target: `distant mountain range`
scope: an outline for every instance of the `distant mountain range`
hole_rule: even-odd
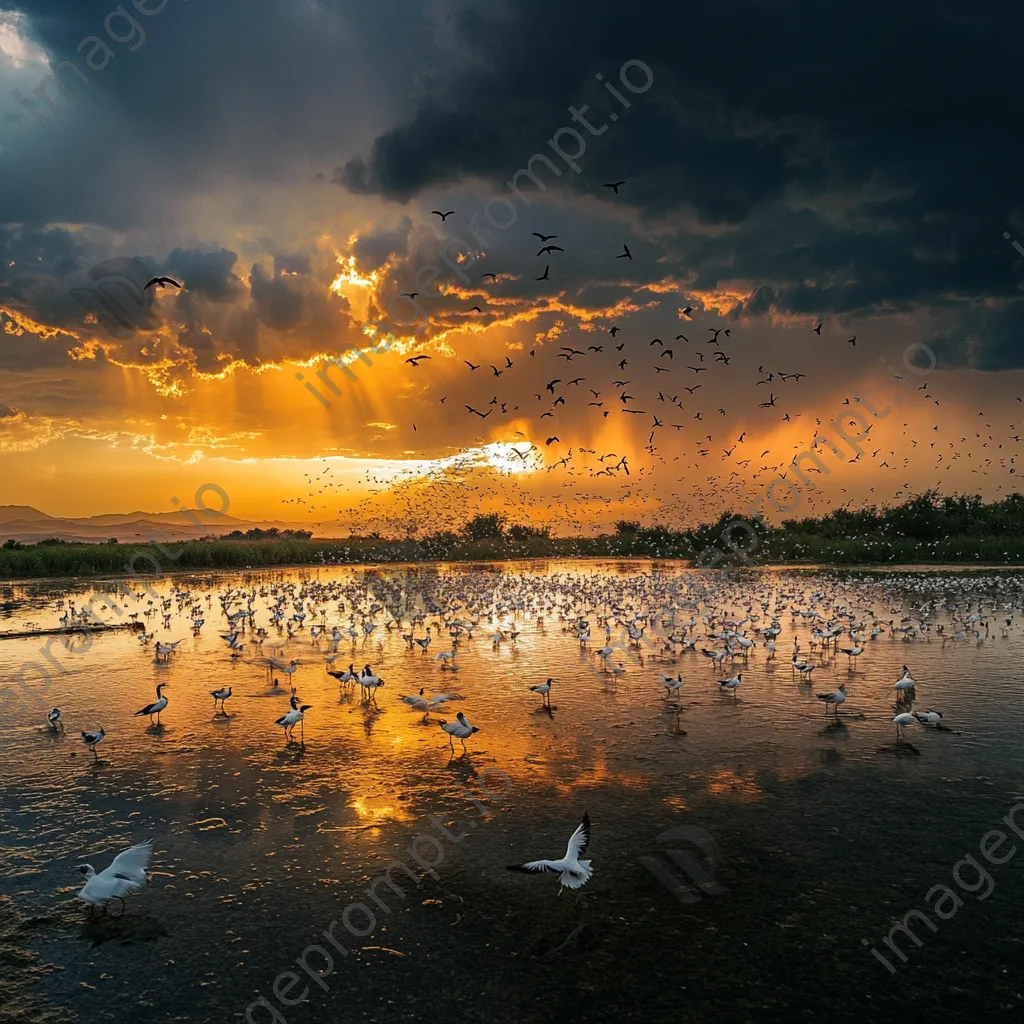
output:
[[[0,543],[8,539],[31,543],[50,538],[72,541],[103,542],[113,537],[123,543],[155,539],[163,541],[187,540],[226,534],[234,530],[275,527],[281,530],[310,529],[301,523],[279,521],[269,522],[244,520],[226,514],[216,518],[200,510],[181,510],[160,513],[138,512],[69,518],[55,517],[30,506],[1,505],[0,510]]]

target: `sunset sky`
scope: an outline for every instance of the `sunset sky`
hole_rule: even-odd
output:
[[[622,517],[678,525],[756,506],[772,519],[821,513],[836,505],[891,502],[928,487],[1000,497],[1015,490],[1024,414],[1024,194],[1021,133],[1009,116],[1022,92],[1009,3],[903,5],[782,3],[613,4],[604,0],[289,0],[0,0],[0,501],[73,516],[190,507],[204,482],[224,488],[235,516],[311,523],[318,533],[449,528],[482,509],[585,533]],[[856,441],[817,451],[827,470],[796,475],[790,462],[822,435],[839,442],[843,430]],[[346,373],[325,361],[390,340]],[[142,290],[151,276],[182,283]]]

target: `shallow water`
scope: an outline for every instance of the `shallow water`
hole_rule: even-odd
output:
[[[976,871],[953,868],[1024,796],[1021,679],[1024,574],[1009,570],[849,572],[769,569],[714,576],[631,560],[184,575],[152,583],[153,594],[93,602],[104,622],[139,614],[158,641],[183,641],[165,661],[127,631],[76,640],[0,640],[0,685],[6,698],[0,778],[0,995],[15,1020],[251,1021],[430,1020],[650,1020],[773,1020],[1020,1019],[1024,855],[988,868],[992,882],[971,893]],[[738,692],[722,693],[715,668],[698,650],[659,660],[663,637],[696,618],[691,634],[706,634],[712,610],[753,637],[777,615],[782,630],[774,660],[760,644],[724,673],[743,672]],[[123,917],[90,917],[76,897],[83,861],[102,869],[119,850],[153,837],[152,886],[130,897]],[[275,720],[288,709],[289,678],[275,691],[250,633],[241,656],[231,657],[218,595],[254,592],[255,626],[268,629],[261,655],[300,661],[292,681],[308,711],[302,743],[287,744]],[[69,600],[81,607],[93,586],[35,584],[4,590],[0,632],[55,627]],[[559,854],[584,810],[591,817],[594,878],[578,895],[560,892],[556,876],[507,873],[505,864]],[[814,607],[828,620],[842,610],[886,625],[857,661],[810,648],[811,621],[793,613]],[[372,665],[386,683],[369,704],[325,674],[329,640],[310,641],[311,624],[347,628],[332,667]],[[905,963],[883,944],[890,927],[944,883],[963,900],[954,916],[915,926],[921,945],[896,935]],[[915,709],[941,708],[947,731],[913,726],[897,740],[893,684],[907,663],[918,681]],[[308,616],[292,638],[270,623],[269,604],[287,589],[287,615],[301,589]],[[420,689],[461,695],[427,720],[397,699]],[[462,710],[480,731],[453,751],[437,722]],[[435,655],[453,648],[439,613],[479,625],[460,641],[451,673]],[[131,713],[152,700],[157,682],[169,683],[159,730]],[[426,652],[401,639],[418,607],[435,640]],[[836,724],[813,695],[843,684],[850,695]],[[795,678],[789,663],[794,635],[815,671],[810,686]],[[620,623],[657,608],[638,647]],[[605,615],[612,619],[610,667],[622,665],[620,676],[601,670]],[[582,647],[566,617],[582,611],[591,623],[591,641]],[[103,726],[107,734],[94,761],[78,732]],[[912,641],[889,629],[910,612],[922,626]],[[670,701],[658,675],[682,672],[682,697]],[[226,714],[215,714],[209,690],[232,685]],[[554,676],[550,710],[527,688]],[[61,707],[66,733],[46,729],[45,710]],[[392,872],[398,891],[374,880],[398,860],[410,867]],[[519,637],[492,642],[494,629],[515,622]],[[197,604],[207,620],[195,636],[189,611]],[[50,685],[26,665],[49,663]],[[710,866],[713,893],[695,887]],[[894,974],[870,954],[870,946],[889,957]],[[159,604],[172,600],[167,628]]]

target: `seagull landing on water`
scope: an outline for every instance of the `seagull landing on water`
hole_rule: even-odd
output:
[[[825,694],[816,694],[816,698],[821,701],[825,702],[825,713],[827,714],[829,705],[833,706],[838,716],[838,706],[847,700],[845,684],[840,684],[838,690],[834,692]]]
[[[153,849],[152,841],[148,841],[131,847],[117,856],[108,868],[97,874],[90,864],[82,864],[78,870],[88,879],[78,894],[78,898],[91,906],[101,906],[105,913],[107,904],[115,900],[120,901],[123,913],[125,905],[123,896],[150,884],[146,871]]]
[[[587,851],[590,837],[590,823],[589,814],[585,811],[580,825],[575,830],[570,839],[564,856],[557,860],[540,860],[508,866],[508,870],[527,873],[545,872],[558,874],[561,887],[579,889],[589,881],[593,874],[592,861],[579,859]]]
[[[398,699],[415,710],[424,712],[424,721],[428,718],[431,712],[450,700],[455,699],[455,695],[445,694],[438,694],[429,698],[425,696],[425,688],[421,688],[417,695],[402,696]]]
[[[63,724],[61,720],[61,712],[59,708],[54,707],[47,715],[47,720],[51,729],[54,731],[63,731]]]
[[[211,692],[211,696],[214,698],[215,710],[216,712],[218,700],[221,704],[220,711],[226,715],[225,701],[232,696],[232,689],[230,685]]]

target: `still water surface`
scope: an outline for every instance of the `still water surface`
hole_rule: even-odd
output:
[[[109,623],[136,613],[155,638],[146,646],[130,631],[50,644],[50,689],[25,665],[45,662],[40,639],[0,640],[0,688],[4,693],[0,799],[0,999],[12,1021],[261,1021],[592,1020],[1019,1020],[1024,999],[1024,852],[990,871],[991,887],[955,866],[1024,796],[1021,660],[1024,649],[1024,575],[1016,572],[767,570],[715,575],[633,561],[306,570],[173,576],[92,606]],[[75,897],[85,861],[102,870],[119,850],[153,837],[152,887],[130,897],[124,917],[92,919]],[[55,627],[71,602],[80,608],[94,588],[40,583],[7,589],[0,632]],[[584,810],[591,816],[594,877],[578,899],[551,876],[508,873],[507,863],[561,855]],[[953,917],[914,927],[922,945],[897,934],[905,964],[883,944],[890,927],[942,883],[963,900]],[[370,703],[326,674],[333,642],[309,637],[315,624],[342,629],[332,669],[369,664],[386,682]],[[907,663],[918,683],[913,710],[941,709],[946,731],[913,726],[897,739],[893,685]],[[859,660],[810,646],[812,627],[861,625]],[[699,649],[723,650],[716,633],[728,619],[757,645],[719,673]],[[317,982],[294,963],[335,922],[334,973]],[[303,743],[287,744],[275,720],[287,711],[291,685],[307,705]],[[679,848],[718,884],[673,894],[664,881],[694,882],[664,851]],[[420,690],[460,695],[427,719],[397,699]],[[438,723],[461,709],[480,731],[453,750]],[[225,610],[254,609],[241,654],[231,656]],[[418,885],[395,873],[401,892],[369,887],[397,859],[423,877]],[[153,699],[157,682],[169,683],[159,730],[132,714]],[[849,695],[835,724],[815,696],[843,683]],[[795,636],[803,660],[819,666],[807,684],[790,667]],[[465,624],[451,671],[443,670],[453,619]],[[107,734],[95,761],[78,734],[103,726]],[[758,634],[775,620],[781,629],[773,659]],[[231,685],[227,714],[216,714],[209,691]],[[682,696],[669,698],[658,677],[683,673]],[[528,687],[554,677],[549,710]],[[48,731],[44,712],[59,705],[67,731]],[[664,642],[671,634],[700,637],[693,652]],[[153,656],[156,641],[182,641],[166,660]],[[631,645],[625,628],[647,616],[643,639]],[[291,680],[264,660],[299,661]],[[578,641],[574,615],[590,622],[590,642]],[[717,683],[739,671],[743,682],[734,695]],[[870,954],[872,946],[890,958],[895,975]]]

